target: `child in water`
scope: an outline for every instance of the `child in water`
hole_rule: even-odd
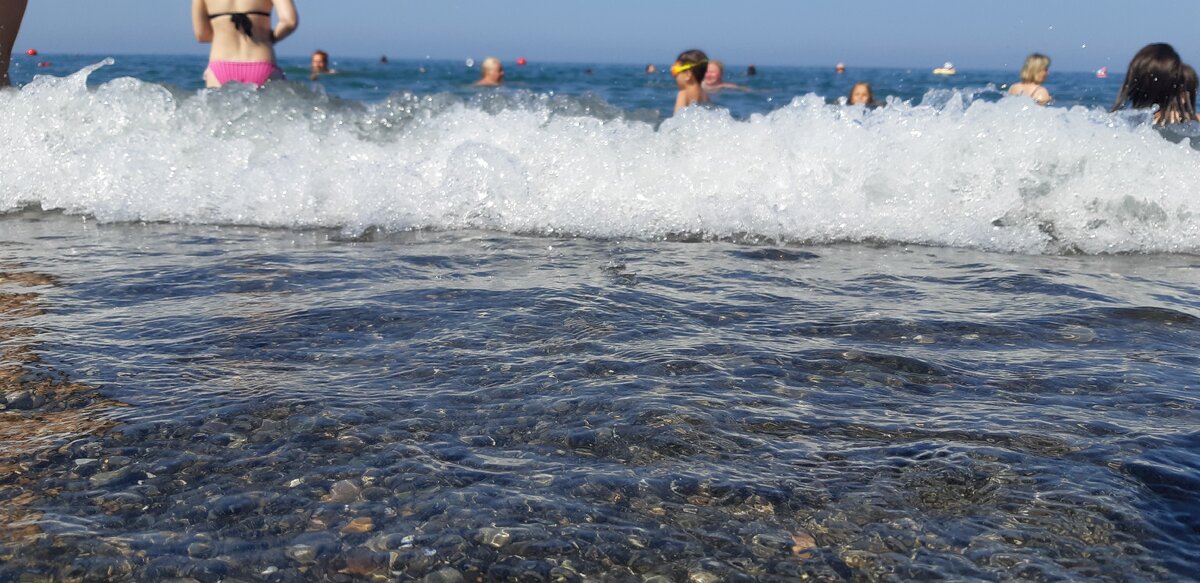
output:
[[[672,75],[675,79],[679,90],[674,110],[677,114],[680,110],[692,105],[709,103],[709,98],[703,88],[702,84],[707,72],[709,60],[706,54],[699,50],[689,50],[680,54],[671,70]]]

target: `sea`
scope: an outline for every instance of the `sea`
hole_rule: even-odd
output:
[[[1200,567],[1200,164],[1196,127],[1155,129],[1144,112],[1108,114],[1122,78],[1051,71],[1052,107],[1003,96],[1014,71],[965,71],[948,79],[922,69],[801,68],[728,66],[727,80],[744,87],[715,94],[713,106],[672,114],[674,82],[644,65],[508,63],[506,87],[481,90],[467,61],[333,59],[337,74],[309,81],[305,58],[282,61],[290,81],[204,90],[201,56],[43,55],[14,62],[15,90],[0,92],[0,581],[429,581],[777,582],[794,581],[1195,581]],[[880,108],[845,107],[838,102],[859,79],[872,82]]]

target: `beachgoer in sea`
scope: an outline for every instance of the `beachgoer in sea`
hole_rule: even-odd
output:
[[[329,56],[327,52],[323,50],[315,50],[311,57],[310,66],[310,80],[317,81],[320,75],[333,75],[339,72],[329,67]]]
[[[0,4],[0,87],[6,87],[10,85],[9,74],[9,65],[13,48],[26,10],[27,0],[3,0]]]
[[[866,82],[858,82],[852,88],[847,99],[847,105],[856,106],[861,105],[870,108],[878,107],[874,98],[872,86]]]
[[[380,60],[380,64],[388,64],[389,62],[387,55],[381,55]]]
[[[749,76],[756,76],[757,74],[757,67],[752,64],[747,67],[746,75]]]
[[[1042,54],[1035,53],[1027,57],[1020,74],[1021,82],[1012,85],[1007,94],[1014,96],[1028,96],[1040,105],[1046,106],[1052,101],[1052,97],[1048,91],[1043,85],[1048,75],[1051,62],[1050,58]]]
[[[710,60],[703,82],[703,90],[710,92],[715,92],[725,89],[744,90],[742,86],[732,83],[725,82],[723,78],[724,70],[724,64],[718,60]]]
[[[835,68],[835,72],[838,74],[844,74],[846,71],[846,65],[843,63],[838,62]]]
[[[503,84],[505,75],[502,63],[498,58],[492,57],[488,57],[482,63],[480,67],[482,76],[480,80],[475,83],[476,86],[498,86]]]
[[[207,86],[214,89],[232,81],[261,86],[271,79],[282,79],[283,75],[276,63],[275,45],[295,31],[298,25],[298,14],[293,0],[193,0],[193,26],[197,40],[202,43],[211,43],[210,60],[204,76]],[[278,20],[273,30],[270,23],[273,9],[278,12]]]
[[[1155,108],[1153,120],[1155,125],[1167,125],[1190,121],[1196,118],[1195,107],[1187,100],[1184,84],[1183,62],[1172,46],[1164,43],[1153,43],[1142,48],[1131,61],[1123,84],[1112,110],[1117,111],[1129,108],[1137,110]]]
[[[648,74],[655,74],[658,72],[657,67],[653,64],[648,64],[645,69],[645,73]]]
[[[683,109],[692,105],[708,103],[709,99],[703,88],[703,81],[706,75],[709,62],[707,55],[701,50],[689,50],[680,54],[671,69],[671,74],[675,79],[679,90],[674,110],[676,113]]]

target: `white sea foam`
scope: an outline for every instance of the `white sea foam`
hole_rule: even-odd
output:
[[[339,102],[297,86],[277,85],[258,92],[244,87],[186,95],[133,79],[122,79],[88,90],[85,70],[66,78],[40,78],[19,91],[0,92],[0,213],[35,205],[111,220],[362,229],[466,228],[603,237],[657,238],[682,233],[712,237],[765,237],[790,241],[827,242],[872,240],[1034,253],[1200,252],[1200,151],[1164,139],[1156,130],[1097,110],[1037,108],[1023,100],[981,101],[956,93],[931,94],[919,105],[899,103],[871,112],[828,105],[816,96],[801,97],[772,113],[740,121],[719,110],[692,110],[656,126],[586,100],[521,94],[468,103],[446,96],[399,95],[377,105]]]

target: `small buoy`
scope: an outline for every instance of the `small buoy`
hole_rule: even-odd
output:
[[[475,60],[472,58],[467,58],[465,62],[466,67],[471,68],[473,68],[475,64]]]
[[[520,66],[526,66],[528,62],[526,58],[524,57],[520,57],[516,60],[516,64]]]
[[[38,63],[37,62],[37,67],[44,68],[52,67],[54,63],[47,61],[43,61]]]
[[[26,50],[26,54],[29,56],[37,56],[39,52],[35,49],[31,49]]]

